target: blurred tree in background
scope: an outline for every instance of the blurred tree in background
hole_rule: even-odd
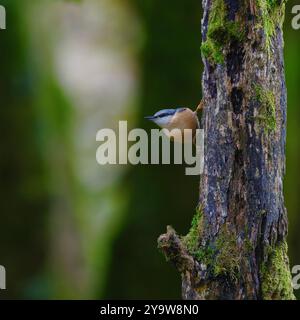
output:
[[[46,258],[45,248],[47,244],[47,229],[46,222],[48,218],[49,204],[49,195],[47,190],[46,165],[42,155],[42,147],[39,140],[39,128],[34,105],[36,93],[34,80],[36,71],[31,65],[26,27],[22,13],[23,3],[9,0],[0,2],[6,6],[9,28],[5,31],[1,31],[0,37],[0,58],[1,72],[0,79],[1,123],[0,192],[1,231],[0,236],[0,260],[7,270],[7,287],[10,289],[0,294],[12,298],[22,297],[26,288],[31,280],[39,275]]]
[[[11,1],[4,3],[7,10],[8,28],[1,42],[1,63],[7,72],[2,73],[4,109],[5,115],[2,119],[9,130],[2,135],[5,141],[1,168],[8,178],[0,180],[4,198],[9,194],[13,206],[9,206],[2,200],[5,231],[2,235],[1,262],[8,270],[8,290],[4,293],[10,297],[61,298],[88,298],[99,297],[105,280],[107,264],[111,249],[110,243],[120,226],[127,201],[127,191],[120,188],[120,178],[127,167],[98,167],[95,157],[97,146],[95,139],[97,130],[106,127],[117,128],[119,118],[130,119],[133,127],[137,84],[137,71],[135,53],[140,42],[137,22],[129,7],[121,1],[88,1],[77,4],[73,2],[43,0],[39,1]],[[43,194],[41,200],[31,197],[31,193]],[[19,184],[23,187],[24,196],[17,193]],[[24,139],[17,149],[17,139]],[[25,162],[30,170],[20,165]],[[14,173],[20,167],[19,176]],[[14,186],[8,189],[8,181]],[[10,237],[14,238],[14,243],[9,242]],[[12,271],[16,269],[16,276]]]
[[[11,298],[181,298],[180,281],[175,270],[164,262],[156,247],[157,236],[163,232],[166,224],[171,224],[182,234],[186,233],[197,202],[199,177],[185,176],[183,166],[98,166],[95,159],[97,145],[95,138],[97,130],[104,128],[117,128],[118,120],[128,120],[131,127],[152,128],[142,118],[164,107],[188,106],[194,108],[201,98],[201,79],[202,65],[200,52],[201,36],[200,22],[202,14],[201,1],[195,0],[179,1],[137,0],[87,0],[77,1],[23,0],[4,0],[0,3],[7,8],[7,30],[0,32],[0,95],[1,107],[0,206],[1,222],[0,245],[0,264],[7,268],[7,290],[0,295]],[[300,240],[297,235],[300,224],[300,187],[296,165],[300,163],[299,121],[300,117],[298,81],[300,77],[300,63],[298,57],[300,51],[299,32],[291,28],[291,8],[297,1],[288,1],[285,29],[285,48],[288,100],[287,176],[285,181],[286,201],[290,221],[289,250],[292,265],[300,264]]]

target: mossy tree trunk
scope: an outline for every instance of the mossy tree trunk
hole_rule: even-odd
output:
[[[182,275],[183,299],[294,299],[288,260],[286,240],[287,232],[287,218],[283,194],[283,178],[285,170],[286,94],[284,72],[282,25],[284,17],[284,0],[203,0],[204,15],[202,22],[203,43],[202,48],[203,59],[205,68],[203,76],[203,96],[205,107],[202,118],[202,125],[205,131],[205,166],[200,185],[200,203],[190,231],[185,237],[179,237],[171,227],[158,240],[159,245],[168,259],[173,262]]]

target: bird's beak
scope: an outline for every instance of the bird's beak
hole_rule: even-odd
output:
[[[146,119],[152,121],[157,117],[154,116],[145,116],[147,117],[143,117]]]

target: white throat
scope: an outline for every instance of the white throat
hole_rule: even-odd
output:
[[[173,116],[171,114],[170,116],[166,116],[162,118],[158,118],[153,120],[155,124],[156,123],[159,126],[163,128],[167,128]]]

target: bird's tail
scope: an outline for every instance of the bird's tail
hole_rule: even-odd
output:
[[[203,110],[204,106],[204,100],[202,99],[197,107],[195,111],[195,113],[197,113]]]

